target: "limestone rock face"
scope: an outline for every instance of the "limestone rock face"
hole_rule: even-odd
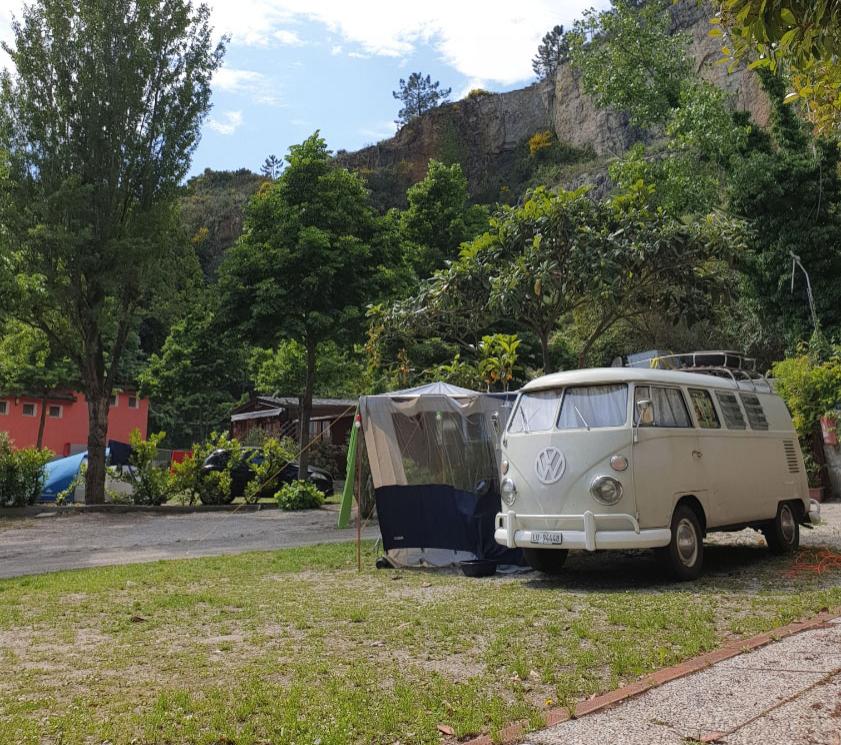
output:
[[[552,130],[560,142],[581,149],[591,150],[598,156],[618,156],[635,142],[647,139],[650,135],[631,126],[625,113],[597,108],[592,99],[581,91],[575,71],[567,64],[559,69],[555,78],[506,93],[476,95],[435,109],[403,126],[394,137],[352,153],[340,152],[337,157],[342,165],[365,172],[374,191],[381,190],[382,207],[399,206],[406,188],[424,177],[429,158],[461,163],[468,179],[471,195],[478,200],[504,198],[507,188],[523,181],[527,153],[526,144],[529,137],[539,131]],[[708,35],[713,9],[709,3],[683,0],[670,8],[673,31],[688,36],[690,55],[700,76],[726,91],[733,109],[747,111],[759,126],[767,126],[770,116],[770,106],[756,75],[742,66],[729,74],[727,64],[715,64],[721,57],[721,41]]]

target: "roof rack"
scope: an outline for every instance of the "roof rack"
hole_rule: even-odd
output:
[[[774,392],[768,378],[756,371],[756,360],[734,351],[715,350],[688,353],[653,356],[650,361],[650,368],[666,369],[710,375],[732,380],[740,390],[747,384],[755,392]]]

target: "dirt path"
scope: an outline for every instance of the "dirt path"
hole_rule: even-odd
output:
[[[311,544],[355,540],[355,529],[342,530],[336,529],[337,507],[291,513],[274,510],[246,513],[213,512],[176,515],[142,514],[86,514],[3,521],[0,527],[0,578],[77,568],[238,553],[249,551],[274,549]],[[375,523],[363,532],[365,538],[378,538],[378,529]]]

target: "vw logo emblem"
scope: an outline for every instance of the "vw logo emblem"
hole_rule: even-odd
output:
[[[555,447],[548,447],[541,451],[538,455],[535,462],[535,471],[538,478],[542,483],[547,485],[554,483],[560,479],[564,472],[566,466],[564,455]]]

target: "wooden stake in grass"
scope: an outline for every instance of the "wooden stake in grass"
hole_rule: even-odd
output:
[[[354,492],[356,499],[356,505],[357,509],[356,518],[356,546],[357,568],[360,573],[362,568],[361,555],[361,470],[360,447],[360,438],[357,437],[356,445],[355,472],[354,476],[355,484]],[[353,426],[360,426],[360,422],[355,422]]]

